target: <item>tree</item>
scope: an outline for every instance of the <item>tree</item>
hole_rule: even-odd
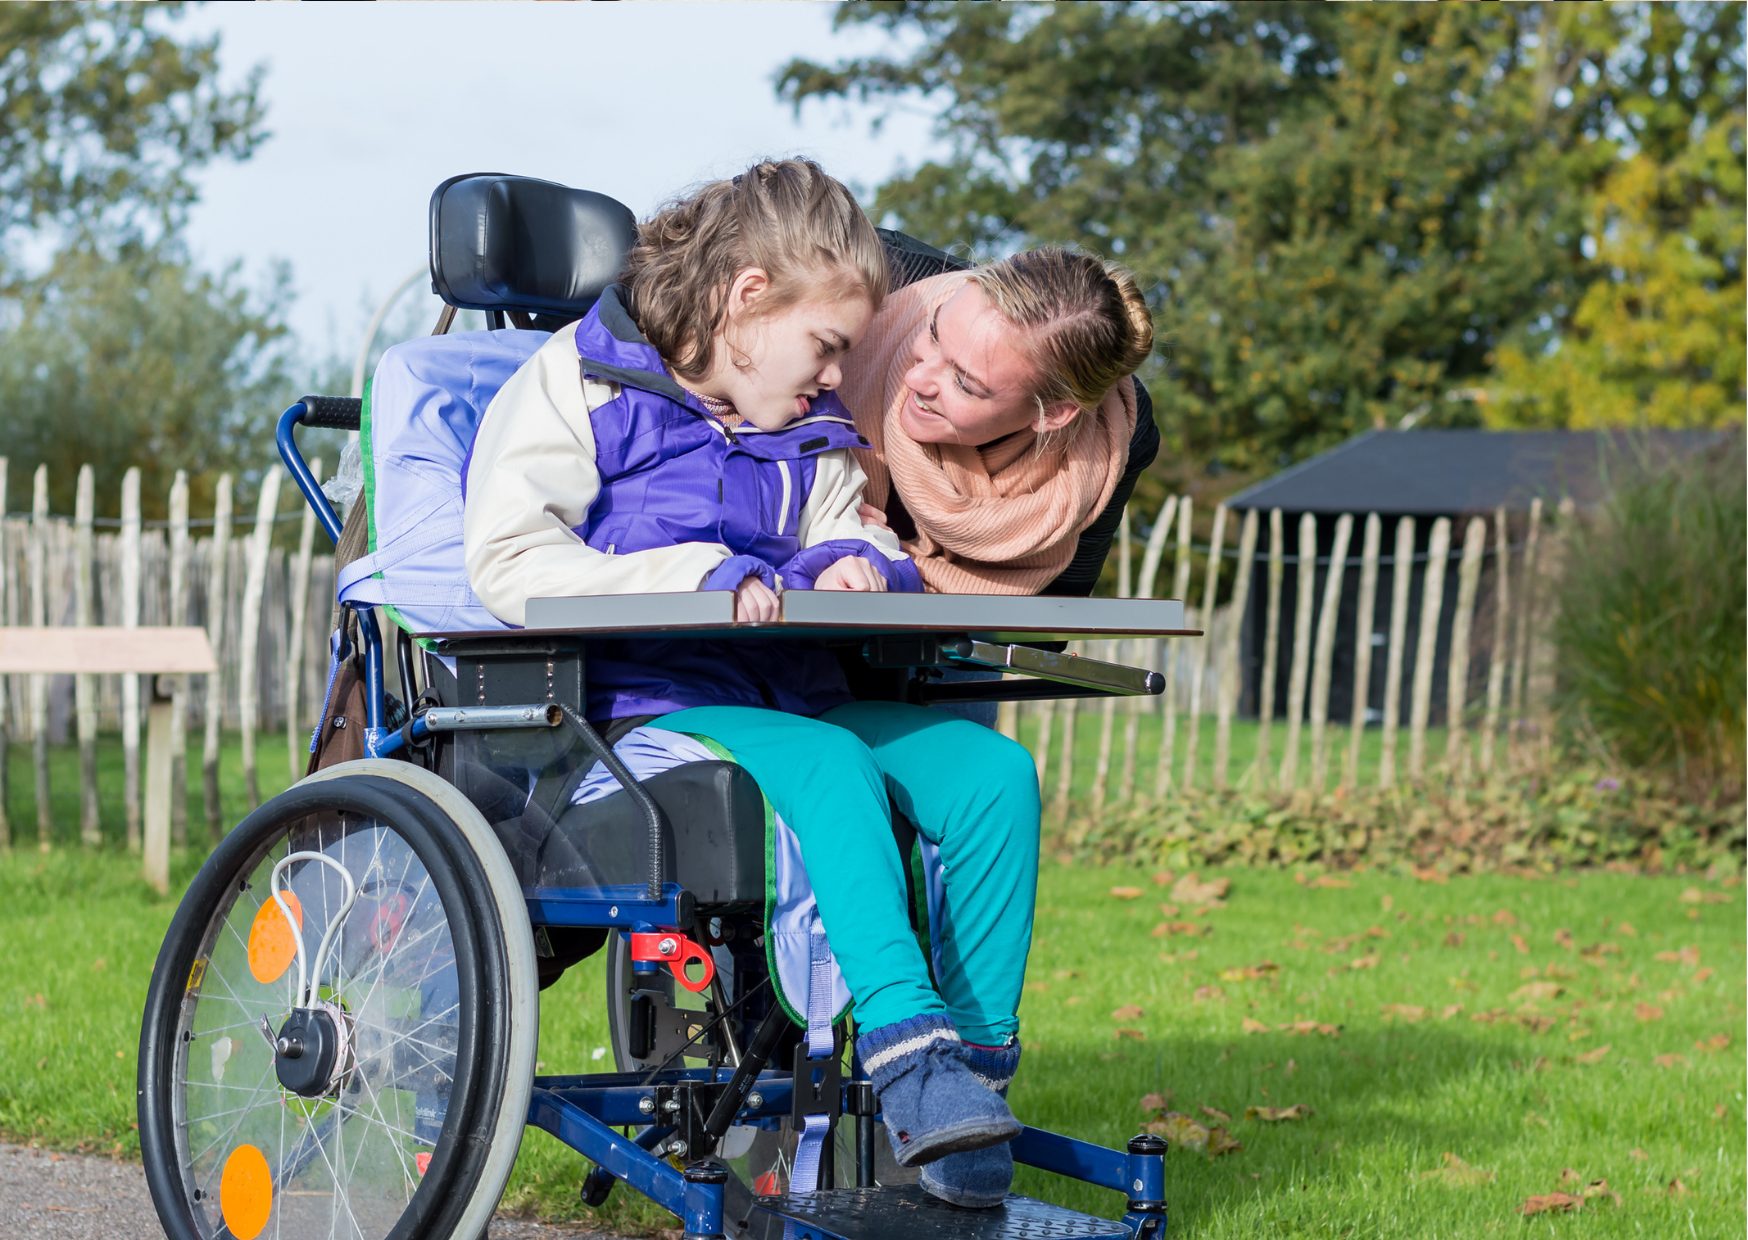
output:
[[[179,41],[163,28],[184,8],[181,4],[24,3],[0,6],[0,261],[0,275],[14,277],[18,244],[25,233],[52,230],[89,242],[99,238],[112,243],[174,236],[196,194],[189,174],[216,158],[246,159],[264,137],[258,68],[240,89],[226,92],[216,83],[218,39]]]
[[[820,65],[798,60],[779,72],[778,91],[797,105],[829,96],[874,101],[919,96],[938,107],[952,156],[907,172],[879,188],[873,210],[935,242],[962,242],[985,255],[1028,244],[1073,243],[1119,258],[1152,282],[1168,370],[1152,384],[1169,460],[1266,470],[1370,427],[1476,423],[1479,389],[1492,374],[1497,346],[1525,324],[1577,303],[1594,271],[1579,249],[1586,190],[1603,180],[1627,134],[1679,128],[1672,116],[1632,128],[1650,85],[1639,76],[1655,21],[1642,6],[1583,4],[1467,5],[1113,4],[1057,6],[878,3],[840,6],[838,24],[873,24],[905,38],[906,54]],[[1674,94],[1684,105],[1741,95],[1740,11],[1732,5],[1683,7],[1676,24],[1735,34],[1718,53],[1694,57]]]
[[[276,415],[293,385],[282,316],[289,277],[284,271],[264,294],[252,295],[237,284],[235,273],[203,274],[172,249],[161,248],[104,258],[87,249],[70,250],[14,301],[18,321],[0,343],[0,413],[6,425],[5,450],[15,478],[45,462],[49,467],[52,508],[70,513],[77,471],[85,463],[95,467],[100,512],[117,513],[121,476],[132,465],[142,468],[142,501],[150,516],[163,516],[175,470],[190,471],[196,510],[211,502],[210,489],[220,471],[244,472],[261,467]]]

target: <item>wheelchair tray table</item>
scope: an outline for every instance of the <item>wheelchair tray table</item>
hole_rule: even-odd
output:
[[[959,633],[994,642],[1058,641],[1084,637],[1156,637],[1200,635],[1185,627],[1181,601],[1035,596],[910,594],[833,591],[789,591],[782,595],[780,620],[761,624],[734,621],[732,591],[692,592],[536,598],[528,601],[523,635],[600,637],[636,635],[850,642],[880,635]],[[507,637],[503,631],[432,633],[423,636],[446,641]]]

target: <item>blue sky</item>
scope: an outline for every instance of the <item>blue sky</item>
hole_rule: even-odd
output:
[[[423,2],[364,5],[265,4],[204,6],[181,23],[191,30],[221,32],[224,73],[233,80],[262,63],[269,139],[247,163],[219,166],[201,174],[202,200],[192,214],[188,239],[197,257],[213,266],[239,258],[252,281],[276,258],[291,262],[298,296],[289,318],[309,353],[351,352],[375,303],[424,261],[427,201],[436,183],[470,170],[521,173],[608,192],[643,216],[665,198],[697,180],[734,172],[762,155],[806,154],[863,191],[935,150],[930,119],[918,109],[897,113],[873,136],[868,109],[812,104],[797,118],[775,98],[771,82],[775,68],[797,54],[827,60],[883,46],[883,37],[869,32],[832,33],[830,3],[738,2],[596,4]],[[438,307],[422,283],[406,295],[396,317]]]

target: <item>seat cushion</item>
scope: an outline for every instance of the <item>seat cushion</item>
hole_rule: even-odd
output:
[[[641,781],[665,815],[662,845],[663,881],[678,882],[701,906],[764,902],[766,806],[758,784],[742,767],[724,760],[683,763]],[[532,885],[545,888],[641,884],[648,879],[648,830],[643,814],[629,795],[622,791],[566,809],[539,848]]]

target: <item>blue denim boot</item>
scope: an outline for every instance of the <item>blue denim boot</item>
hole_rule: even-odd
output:
[[[858,1037],[857,1050],[874,1086],[898,1164],[916,1167],[951,1154],[1004,1144],[1021,1131],[1002,1098],[975,1075],[962,1054],[960,1040],[950,1020],[944,1014],[929,1013],[870,1030]]]
[[[980,1149],[947,1155],[923,1168],[920,1182],[925,1191],[952,1204],[968,1208],[988,1208],[1002,1204],[1012,1185],[1014,1166],[1010,1144],[1005,1142]],[[989,1047],[960,1042],[962,1060],[977,1079],[1004,1099],[1017,1069],[1021,1050],[1017,1037],[1004,1047]]]

